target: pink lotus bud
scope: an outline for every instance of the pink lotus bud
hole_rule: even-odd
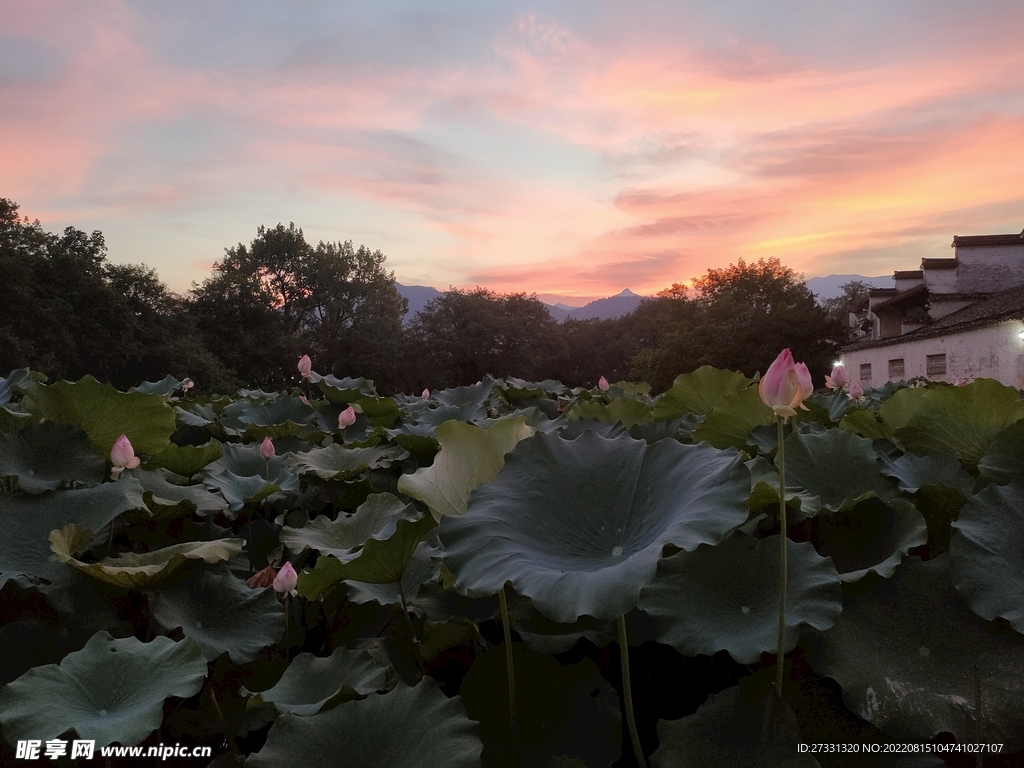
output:
[[[303,355],[299,360],[297,366],[299,372],[303,378],[307,378],[311,372],[311,358],[307,355]]]
[[[297,582],[297,574],[290,562],[286,562],[279,571],[273,582],[273,587],[279,595],[290,594],[295,595],[295,589]]]
[[[430,395],[429,389],[425,388],[422,393],[422,399],[426,400],[429,399]]]
[[[350,406],[339,413],[338,420],[338,427],[342,430],[355,423],[356,419],[356,414],[353,407]]]
[[[194,382],[190,378],[186,378],[181,382],[181,387],[184,392],[186,392],[194,387]]]
[[[858,383],[853,383],[850,387],[848,395],[851,399],[857,402],[863,402],[865,399],[865,394],[862,386]]]
[[[262,442],[259,449],[260,454],[265,460],[269,460],[274,457],[275,453],[274,445],[269,437],[265,437]]]
[[[122,434],[115,442],[110,453],[110,458],[112,465],[112,477],[117,478],[124,469],[133,469],[139,466],[140,460],[135,454],[132,446],[126,435]]]
[[[598,389],[603,392],[607,392],[610,386],[609,383],[605,377],[601,376],[598,382]]]
[[[846,372],[845,367],[841,365],[836,365],[833,369],[830,375],[825,378],[826,387],[834,391],[849,389],[851,383],[848,378]]]
[[[802,401],[814,390],[809,371],[804,363],[795,363],[789,349],[785,349],[778,356],[759,383],[759,391],[762,401],[771,408],[775,414],[785,419],[795,415],[797,407],[808,410]]]

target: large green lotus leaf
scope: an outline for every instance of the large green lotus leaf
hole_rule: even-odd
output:
[[[478,656],[463,678],[460,693],[468,715],[481,723],[481,737],[486,749],[493,755],[508,754],[518,747],[548,758],[559,755],[580,758],[591,768],[609,768],[620,757],[622,741],[621,725],[622,721],[618,693],[602,676],[596,665],[588,657],[575,664],[563,664],[550,656],[535,652],[515,643],[512,648],[515,668],[517,723],[515,744],[510,740],[508,698],[504,693],[508,679],[504,646],[495,646]]]
[[[302,653],[294,658],[277,684],[272,688],[259,694],[263,700],[273,703],[280,711],[304,717],[312,716],[321,710],[386,688],[386,670],[377,664],[371,654],[365,650],[351,650],[338,648],[329,657],[321,658],[309,653]]]
[[[864,408],[849,407],[840,422],[839,428],[851,431],[861,436],[872,440],[879,439],[894,440],[894,434],[891,428],[876,411]]]
[[[97,532],[126,511],[144,508],[143,491],[138,481],[130,476],[123,476],[118,482],[102,484],[90,489],[57,491],[37,496],[0,494],[0,577],[0,588],[9,579],[16,579],[23,585],[38,584],[44,588],[67,581],[70,575],[66,565],[53,559],[49,538],[51,532],[71,523]]]
[[[28,493],[38,493],[56,489],[65,484],[91,486],[101,483],[107,474],[107,463],[94,451],[88,437],[82,430],[70,425],[44,422],[11,434],[0,433],[0,477],[17,476],[19,489]]]
[[[151,605],[153,617],[169,631],[181,627],[185,636],[195,641],[209,662],[226,652],[237,665],[254,660],[263,649],[276,643],[285,632],[285,614],[272,589],[251,589],[228,573],[218,574],[203,570],[191,578],[166,587],[152,596]]]
[[[162,451],[150,459],[145,466],[149,468],[164,468],[183,477],[190,478],[212,462],[221,458],[223,452],[222,444],[214,440],[199,446],[188,445],[180,446],[171,443]]]
[[[201,560],[211,563],[227,560],[242,551],[245,539],[222,539],[211,541],[187,542],[144,553],[127,552],[96,563],[86,563],[75,558],[76,551],[93,539],[93,533],[73,524],[51,532],[50,538],[51,548],[58,561],[69,564],[97,579],[127,589],[148,589],[169,576],[179,567],[189,560]]]
[[[752,386],[731,393],[722,397],[703,421],[694,428],[693,441],[705,441],[717,448],[726,448],[733,447],[742,449],[751,443],[749,437],[751,431],[758,426],[767,426],[775,424],[773,411],[762,402],[757,387]]]
[[[309,431],[311,423],[316,421],[317,413],[309,404],[304,403],[296,397],[279,396],[267,402],[253,402],[249,400],[238,400],[225,407],[220,415],[220,424],[226,434],[235,437],[243,437],[248,442],[260,442],[266,437],[276,439],[288,436],[297,436]]]
[[[991,485],[969,499],[952,525],[955,530],[949,548],[952,578],[957,589],[975,613],[986,619],[1005,618],[1016,631],[1024,634],[1024,501],[1024,478],[1004,486]]]
[[[200,691],[208,667],[197,645],[189,639],[177,643],[160,635],[146,644],[133,637],[114,640],[105,630],[93,635],[83,649],[65,657],[61,663],[36,667],[5,687],[0,695],[0,722],[8,742],[27,739],[52,740],[73,728],[80,738],[94,740],[98,748],[116,742],[126,746],[140,743],[162,723],[164,700],[171,696],[186,698]]]
[[[436,549],[421,541],[404,567],[400,579],[392,582],[370,582],[363,580],[348,580],[345,585],[346,594],[352,602],[362,604],[374,601],[382,605],[402,605],[404,592],[406,607],[413,613],[421,615],[425,612],[423,607],[418,603],[417,598],[422,585],[438,578],[441,562],[435,557],[438,553]]]
[[[842,580],[846,582],[859,580],[872,571],[883,577],[891,576],[906,554],[912,549],[928,542],[927,522],[915,506],[903,499],[892,499],[885,504],[876,498],[869,498],[848,511],[820,515],[813,521],[817,538],[822,542],[818,548],[819,554],[831,558]]]
[[[651,407],[640,401],[628,399],[612,399],[608,404],[595,401],[582,401],[574,404],[567,415],[570,420],[585,419],[592,419],[613,424],[621,422],[627,430],[637,424],[650,423],[654,418]]]
[[[659,747],[651,756],[652,768],[707,768],[711,766],[733,766],[747,768],[814,768],[820,764],[811,756],[798,754],[797,746],[801,741],[796,717],[786,704],[775,697],[773,689],[765,685],[765,677],[742,679],[739,685],[710,696],[693,715],[674,721],[661,720],[658,724]]]
[[[454,421],[447,422],[435,428],[442,448],[431,466],[419,469],[415,473],[402,475],[398,482],[398,491],[425,503],[437,521],[443,516],[465,514],[471,492],[479,485],[493,480],[503,466],[506,454],[520,441],[534,434],[536,430],[526,425],[526,419],[521,416],[500,421],[487,429]]]
[[[917,493],[923,486],[934,485],[942,485],[960,490],[966,494],[971,494],[974,481],[964,468],[958,459],[950,454],[921,456],[910,453],[906,453],[894,459],[880,457],[883,463],[883,473],[898,480],[900,490],[909,493]]]
[[[655,420],[673,419],[688,413],[709,414],[725,397],[749,386],[752,382],[740,372],[723,370],[708,366],[703,366],[694,371],[677,376],[671,388],[664,392],[655,405],[654,416]]]
[[[350,480],[355,479],[371,469],[390,467],[395,461],[400,461],[408,454],[397,446],[382,446],[366,448],[347,448],[337,443],[333,443],[325,448],[315,448],[309,452],[301,453],[288,457],[288,468],[297,474],[312,475],[325,480]]]
[[[349,580],[380,584],[400,582],[421,539],[437,525],[431,517],[425,516],[419,520],[398,519],[395,525],[395,531],[389,538],[382,540],[372,538],[366,541],[358,557],[344,563],[336,558],[326,556],[319,558],[313,571],[299,575],[298,588],[299,594],[308,599],[317,599],[341,580]]]
[[[772,515],[777,514],[779,501],[778,476],[778,469],[762,456],[756,456],[745,463],[751,474],[752,487],[747,502],[748,509],[752,512],[763,510]],[[821,510],[821,499],[806,489],[787,482],[786,491],[787,508],[791,521],[796,522],[815,515]]]
[[[834,679],[842,686],[847,708],[896,738],[927,742],[940,732],[950,732],[962,742],[979,740],[974,708],[978,684],[982,692],[981,731],[985,742],[1003,742],[1008,753],[1019,747],[1024,739],[1024,637],[976,617],[956,592],[949,576],[949,556],[943,555],[926,562],[913,558],[901,565],[893,578],[844,587],[844,609],[833,628],[808,641],[809,659],[816,672]]]
[[[785,465],[787,482],[804,489],[820,498],[820,508],[837,511],[850,508],[859,501],[871,496],[876,496],[884,500],[896,496],[896,488],[881,472],[882,466],[870,441],[845,430],[831,429],[819,434],[794,432],[785,439]]]
[[[1002,484],[1008,483],[1024,475],[1024,423],[1015,422],[1004,429],[995,436],[989,444],[982,458],[978,463],[978,470],[984,475]]]
[[[1024,418],[1024,403],[1017,389],[1005,386],[992,379],[978,379],[963,387],[947,387],[925,390],[920,405],[904,426],[895,430],[896,442],[913,453],[928,454],[953,452],[963,461],[976,464],[984,457],[986,450],[996,435],[1009,425]]]
[[[724,648],[741,664],[755,664],[763,653],[777,651],[779,618],[780,536],[758,539],[739,532],[713,547],[703,546],[692,552],[681,552],[660,561],[655,579],[642,590],[638,607],[659,621],[659,641],[671,645],[685,656],[712,655]],[[810,543],[788,542],[787,619],[787,652],[796,646],[801,624],[824,630],[831,626],[842,609],[842,588],[836,569],[828,558],[821,557]]]
[[[371,424],[376,427],[390,428],[401,416],[401,411],[395,398],[374,396],[361,398],[354,402]],[[338,424],[335,416],[333,423]]]
[[[589,431],[572,441],[541,433],[515,447],[495,481],[474,491],[468,515],[442,518],[440,532],[447,564],[459,590],[494,595],[510,580],[517,592],[532,598],[538,610],[553,620],[570,623],[583,614],[614,620],[634,607],[641,588],[652,580],[664,546],[668,543],[690,551],[703,543],[717,543],[725,534],[746,521],[750,478],[736,451],[719,451],[706,444],[684,445],[669,439],[650,446],[625,435],[610,440]]]
[[[336,405],[343,404],[349,404],[363,398],[376,396],[372,381],[363,377],[339,379],[333,375],[322,376],[312,372],[308,378],[310,383],[319,387],[329,402]]]
[[[895,392],[879,406],[878,413],[888,430],[893,432],[906,426],[914,415],[920,411],[925,405],[925,397],[930,390],[923,388],[904,388]]]
[[[222,494],[228,502],[230,512],[237,512],[247,504],[255,504],[278,493],[298,492],[298,477],[287,468],[287,456],[274,456],[268,462],[259,454],[259,444],[240,445],[224,444],[222,457],[206,466],[203,471],[205,477],[204,484]]]
[[[182,386],[183,380],[176,379],[169,374],[159,381],[151,382],[149,381],[141,383],[139,386],[130,388],[128,392],[141,392],[147,394],[157,394],[165,398],[171,395]]]
[[[419,515],[413,504],[405,504],[397,496],[387,493],[369,495],[352,515],[339,514],[337,519],[332,521],[325,515],[320,515],[301,528],[285,526],[281,532],[280,541],[295,553],[307,547],[318,550],[321,554],[330,555],[344,562],[353,559],[358,553],[351,551],[361,546],[370,538],[388,538],[394,531],[394,523],[400,518],[413,519]]]
[[[163,468],[150,471],[135,470],[132,476],[138,479],[143,488],[146,506],[155,518],[186,516],[195,513],[205,516],[222,512],[228,509],[228,504],[221,494],[210,491],[207,487],[200,485],[181,485],[172,481],[176,478],[183,479]]]
[[[248,758],[245,764],[250,768],[278,768],[295,762],[296,755],[307,768],[334,768],[342,761],[346,768],[479,768],[482,745],[478,735],[479,726],[468,718],[459,697],[448,699],[427,676],[414,689],[401,685],[385,695],[371,695],[366,699],[348,702],[310,717],[285,713],[275,722],[262,749]]]
[[[50,386],[40,385],[34,388],[25,401],[30,411],[43,416],[46,420],[80,427],[89,437],[95,451],[103,457],[109,456],[110,450],[121,434],[126,434],[136,453],[156,454],[166,447],[175,428],[175,412],[159,394],[122,393],[88,375],[78,382],[59,381]]]
[[[538,382],[529,382],[509,375],[503,380],[497,382],[506,398],[510,400],[540,398],[562,394],[567,390],[564,384],[552,379],[548,379]]]
[[[431,394],[434,399],[443,406],[457,409],[458,415],[449,417],[464,421],[474,421],[486,418],[488,414],[488,403],[496,383],[490,379],[475,385],[464,386],[435,391]]]
[[[841,390],[827,394],[814,393],[805,400],[807,404],[816,406],[827,412],[830,421],[836,423],[841,422],[847,412],[855,406],[855,401],[850,398],[845,391]]]

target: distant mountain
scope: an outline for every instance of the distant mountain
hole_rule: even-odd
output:
[[[570,317],[577,319],[610,319],[627,314],[635,310],[643,298],[626,288],[618,295],[593,301],[582,307],[573,307],[563,303],[545,304],[552,317],[559,323]],[[409,309],[404,319],[405,324],[410,323],[416,314],[424,308],[428,302],[440,295],[443,292],[428,286],[407,286],[396,282],[395,286],[399,293],[409,301]]]
[[[599,299],[591,302],[580,308],[567,313],[571,317],[578,320],[593,319],[610,319],[631,313],[638,307],[644,297],[638,295],[627,288],[615,296]]]
[[[854,274],[834,274],[823,277],[814,277],[806,280],[807,287],[821,300],[838,297],[842,294],[841,286],[850,282],[859,281],[878,288],[889,288],[894,287],[893,275],[870,277]]]

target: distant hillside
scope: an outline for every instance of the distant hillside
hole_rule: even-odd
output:
[[[627,314],[636,309],[643,297],[626,289],[614,296],[596,300],[582,307],[574,308],[564,304],[545,304],[551,315],[557,322],[561,322],[571,316],[576,319],[610,319]],[[396,282],[395,286],[399,293],[409,301],[409,310],[404,319],[405,324],[410,323],[416,314],[424,308],[428,302],[440,295],[441,291],[429,286],[406,286]]]
[[[854,274],[834,274],[823,277],[814,277],[807,280],[805,285],[821,300],[838,297],[842,294],[841,286],[849,282],[860,281],[877,288],[889,288],[894,287],[893,275],[870,277]]]

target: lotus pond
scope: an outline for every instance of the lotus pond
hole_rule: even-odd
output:
[[[982,756],[989,768],[1019,764],[1024,741],[1024,402],[1019,391],[985,379],[958,387],[924,382],[889,384],[856,403],[843,393],[814,393],[783,431],[787,577],[782,697],[776,696],[780,572],[779,430],[754,381],[734,372],[701,367],[655,398],[644,385],[621,383],[589,390],[509,378],[415,396],[379,397],[370,381],[309,374],[293,390],[199,397],[172,377],[124,393],[90,379],[50,383],[24,369],[0,381],[0,760],[14,762],[17,741],[83,738],[104,745],[210,745],[215,766],[561,766],[888,766],[980,765],[974,753],[923,754],[920,744],[998,744],[1001,752]],[[800,744],[858,745],[857,752],[800,752]]]

